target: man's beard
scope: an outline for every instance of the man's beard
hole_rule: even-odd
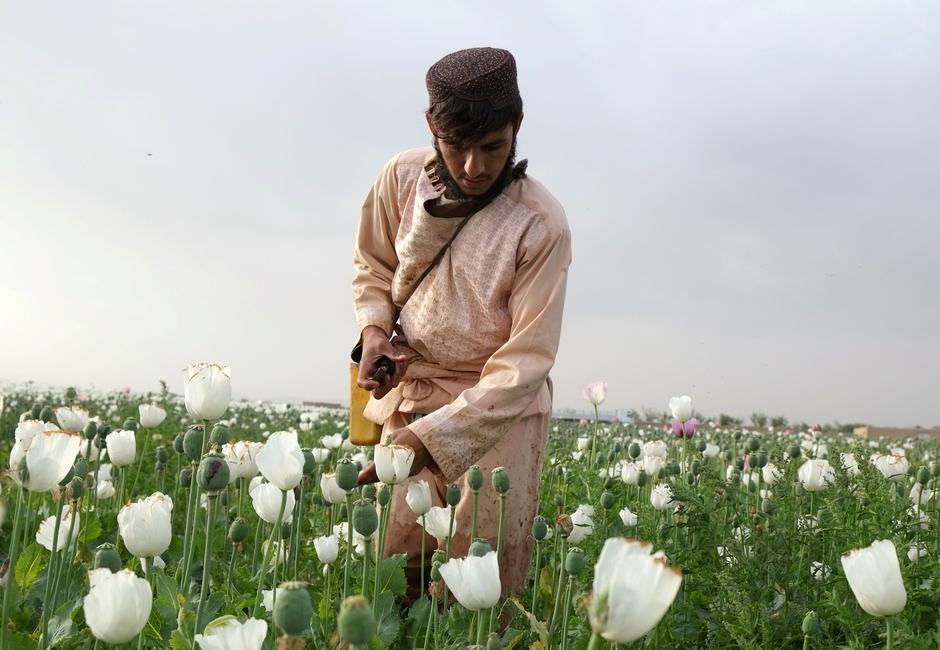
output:
[[[514,134],[510,151],[505,166],[491,187],[481,195],[470,195],[463,191],[450,173],[445,163],[437,138],[433,138],[433,146],[437,156],[434,161],[436,174],[444,185],[447,198],[455,200],[478,200],[488,202],[500,194],[516,177],[514,173],[517,141]]]

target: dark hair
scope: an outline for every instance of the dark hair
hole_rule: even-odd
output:
[[[452,96],[431,105],[426,112],[431,118],[437,137],[449,144],[462,148],[490,132],[502,129],[508,124],[517,124],[522,115],[522,100],[518,96],[503,108],[495,109],[488,100],[472,101]]]

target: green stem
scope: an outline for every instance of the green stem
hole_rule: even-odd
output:
[[[599,634],[594,630],[590,639],[587,650],[599,650],[602,642],[601,642]]]
[[[568,620],[570,605],[573,580],[569,577],[564,599],[562,615],[562,627],[561,650],[565,650],[567,647],[567,640]]]
[[[445,545],[445,557],[444,562],[446,563],[451,558],[451,543],[454,529],[455,511],[455,507],[450,507],[450,515],[448,533]],[[445,610],[447,609],[449,590],[445,581],[443,595],[443,606]]]
[[[564,570],[564,559],[567,549],[567,540],[563,537],[561,543],[561,552],[558,558],[559,569],[558,570],[558,577],[555,586],[555,596],[553,609],[549,627],[549,638],[551,638],[552,632],[556,624],[559,605],[560,605],[561,593],[564,588],[566,574]]]
[[[59,561],[59,568],[56,574],[55,583],[53,587],[51,611],[55,611],[58,601],[60,579],[63,573],[63,566],[66,578],[65,581],[65,588],[68,589],[69,579],[73,557],[72,552],[73,544],[72,542],[76,518],[76,514],[79,504],[77,500],[73,500],[70,504],[70,521],[66,539],[66,545],[62,552],[62,557]],[[74,545],[77,551],[77,537]]]
[[[58,548],[58,541],[62,515],[64,507],[64,499],[59,494],[52,544],[51,554],[49,564],[47,570],[46,583],[44,591],[43,604],[41,620],[41,636],[40,649],[47,647],[48,621],[50,610],[51,599],[50,595],[52,586],[56,580],[58,563],[57,551],[62,550]],[[74,512],[71,520],[74,522]]]
[[[265,582],[264,579],[267,573],[267,568],[270,561],[270,554],[274,545],[274,539],[280,529],[284,511],[286,507],[287,495],[287,491],[282,491],[282,497],[279,512],[268,541],[268,546],[264,554],[260,571],[258,577],[258,584],[252,616],[257,619],[260,612],[262,590]],[[276,594],[276,584],[274,590],[273,595]]]
[[[535,578],[533,588],[533,597],[531,609],[531,613],[537,618],[537,609],[539,593],[540,579],[540,569],[541,571],[540,563],[541,559],[540,548],[540,541],[536,539],[535,544],[536,565],[535,566]]]
[[[232,584],[232,576],[235,559],[237,548],[237,544],[234,542],[232,542],[232,552],[228,569],[227,579],[226,584],[227,588],[227,592],[231,598]]]
[[[138,465],[131,488],[131,498],[135,493],[136,487],[147,450],[150,437],[147,433],[147,429],[140,429],[144,434],[143,452],[137,457],[138,461]],[[136,442],[136,436],[135,438],[135,444]]]
[[[598,410],[598,406],[594,405],[595,416],[594,417],[594,428],[592,438],[590,459],[589,460],[589,467],[594,470],[594,466],[596,447],[596,439],[598,431],[598,421],[599,415]]]
[[[474,490],[472,493],[472,514],[471,527],[470,542],[472,543],[476,537],[478,508],[478,491]]]
[[[428,649],[430,638],[431,630],[434,626],[437,610],[437,603],[436,598],[432,596],[428,624],[425,634],[423,647]]]
[[[892,650],[893,646],[893,617],[890,616],[886,618],[887,632],[887,637],[886,650]],[[918,527],[920,525],[918,520]]]
[[[496,553],[497,557],[497,562],[499,561],[501,554],[504,532],[505,515],[506,497],[506,493],[500,493],[500,505]],[[492,631],[495,623],[496,607],[490,609],[488,624],[488,633]]]
[[[31,508],[32,494],[28,494],[24,504],[23,497],[23,488],[19,487],[17,491],[14,525],[6,579],[7,581],[4,591],[2,614],[0,618],[0,648],[7,647],[5,642],[9,609],[12,603],[12,587],[15,582],[15,571],[21,528],[25,514]]]
[[[349,589],[350,565],[351,565],[353,548],[353,534],[352,513],[353,509],[352,494],[350,491],[346,496],[347,504],[347,547],[346,560],[344,574],[343,601],[347,597]]]
[[[180,588],[185,595],[188,591],[188,585],[191,553],[192,551],[192,541],[194,534],[195,509],[194,500],[197,494],[196,477],[196,471],[197,467],[195,462],[191,462],[191,468],[192,472],[191,476],[187,503],[186,520],[186,526],[184,536],[183,556],[181,559],[182,572],[180,578]]]
[[[256,531],[254,536],[254,540],[252,552],[251,571],[251,575],[255,574],[257,570],[257,561],[258,551],[261,545],[260,543],[263,521],[259,516],[256,526]]]
[[[194,636],[200,632],[199,626],[205,600],[208,594],[208,590],[211,572],[212,548],[212,539],[213,531],[215,527],[213,517],[215,513],[215,509],[217,497],[217,493],[209,491],[207,505],[207,525],[204,558],[203,573],[199,602],[197,608]],[[195,648],[195,640],[192,647]]]
[[[364,549],[362,567],[362,580],[361,595],[368,600],[368,578],[369,558],[371,547],[371,540],[368,539]],[[376,582],[375,589],[377,594],[378,586],[378,572],[376,569]],[[375,607],[375,598],[373,598],[372,607],[373,605],[373,614]]]
[[[420,579],[420,586],[421,594],[423,594],[425,590],[425,582],[424,575],[425,563],[426,531],[425,527],[426,519],[426,515],[422,515],[421,545]]]
[[[484,620],[486,617],[484,612],[485,611],[481,610],[477,612],[478,617],[476,635],[476,644],[481,647],[483,643],[484,625]]]
[[[150,571],[147,570],[147,558],[143,557],[145,558],[141,558],[141,566],[149,585],[151,582],[151,574],[153,570],[153,563],[151,559]],[[138,642],[137,646],[138,650],[142,650],[143,646],[146,625],[140,632],[138,638]]]

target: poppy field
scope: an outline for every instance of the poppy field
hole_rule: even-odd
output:
[[[0,648],[148,648],[257,650],[261,648],[475,648],[499,649],[672,648],[940,648],[940,505],[935,494],[940,468],[938,439],[863,439],[828,428],[723,426],[696,413],[690,396],[663,398],[663,417],[629,424],[554,421],[545,458],[528,578],[519,592],[506,594],[500,583],[500,537],[475,539],[465,557],[452,553],[453,509],[434,505],[426,483],[408,480],[414,453],[399,446],[355,447],[348,441],[348,415],[343,409],[232,400],[231,370],[212,364],[195,364],[184,371],[181,385],[150,393],[9,386],[0,395],[0,579]],[[409,589],[403,554],[385,557],[390,493],[406,489],[408,506],[429,540],[419,590]],[[487,474],[474,467],[447,491],[446,502],[455,505],[464,493],[511,492],[514,478],[501,468]],[[606,383],[587,386],[582,395],[595,413],[607,396]],[[374,459],[380,484],[357,486],[359,471]]]

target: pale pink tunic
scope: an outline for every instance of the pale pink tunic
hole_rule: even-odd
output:
[[[396,344],[413,359],[401,387],[379,401],[372,400],[366,414],[383,424],[385,433],[407,426],[424,442],[441,472],[438,476],[426,470],[409,480],[428,480],[436,506],[442,504],[447,483],[459,483],[464,493],[457,510],[452,556],[465,556],[470,539],[471,497],[463,476],[471,465],[480,464],[487,480],[480,494],[477,534],[496,546],[499,498],[490,481],[491,468],[505,466],[513,484],[508,496],[501,567],[504,591],[516,590],[526,578],[531,550],[530,528],[536,511],[543,454],[547,441],[552,402],[550,370],[554,362],[560,333],[570,250],[570,233],[563,208],[538,181],[530,177],[514,181],[504,192],[471,218],[435,269],[422,282],[401,313]],[[391,333],[399,307],[412,292],[415,282],[461,221],[430,216],[422,207],[425,200],[438,195],[423,166],[434,157],[431,147],[403,152],[388,162],[363,205],[354,256],[356,274],[353,284],[358,328],[375,325]],[[418,567],[421,531],[404,499],[408,483],[395,487],[387,553],[408,552],[411,566]],[[411,413],[430,413],[413,423]],[[436,544],[428,537],[428,557]]]

